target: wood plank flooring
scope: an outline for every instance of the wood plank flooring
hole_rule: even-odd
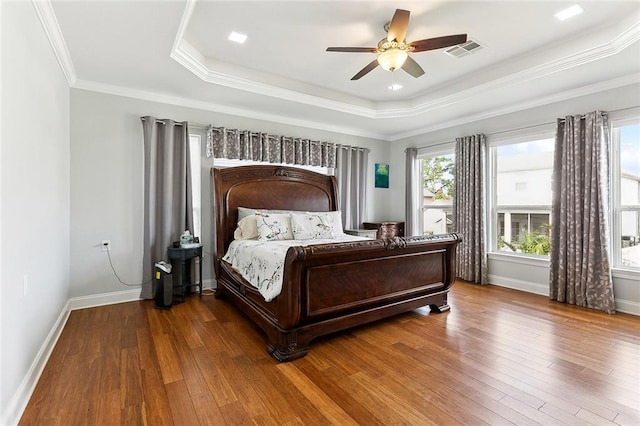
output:
[[[263,333],[226,301],[205,295],[201,300],[194,296],[166,311],[154,310],[152,300],[73,311],[20,422],[24,425],[260,425],[324,424],[499,425],[505,424],[528,425],[640,425],[640,318],[626,314],[611,315],[549,301],[546,297],[490,286],[478,286],[458,281],[451,290],[451,311],[438,315],[422,309],[317,340],[306,357],[281,365],[267,355]]]

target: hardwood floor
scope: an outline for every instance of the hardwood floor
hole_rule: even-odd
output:
[[[152,300],[73,311],[20,422],[24,425],[103,425],[310,424],[356,424],[469,425],[640,424],[640,318],[629,315],[612,315],[552,302],[543,297],[492,286],[479,286],[458,282],[451,291],[451,312],[432,314],[423,309],[317,340],[305,358],[280,365],[266,353],[264,335],[227,302],[207,295],[200,300],[195,296],[165,312],[154,309]]]

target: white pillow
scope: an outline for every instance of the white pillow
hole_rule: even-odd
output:
[[[253,215],[257,213],[270,213],[287,214],[292,212],[299,213],[304,213],[304,211],[277,210],[260,208],[258,209],[242,207],[237,207],[238,215],[238,223],[245,217]]]
[[[309,212],[301,214],[291,213],[291,223],[293,235],[296,240],[321,239],[332,239],[336,238],[342,234],[342,229],[340,216],[339,212]],[[335,221],[336,213],[338,218],[338,227]]]
[[[238,226],[234,232],[234,239],[239,240],[253,240],[258,239],[258,235],[256,218],[254,214],[245,217],[238,222]]]
[[[307,212],[309,213],[320,214],[324,214],[331,218],[333,224],[334,232],[337,237],[344,235],[342,223],[342,216],[341,211],[331,211],[329,212]]]
[[[293,235],[291,229],[291,220],[289,214],[279,214],[265,213],[257,212],[255,216],[257,224],[258,240],[264,241],[287,240],[293,240]]]

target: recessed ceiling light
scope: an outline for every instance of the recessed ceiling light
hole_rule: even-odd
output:
[[[404,87],[400,84],[393,84],[389,86],[388,85],[388,89],[394,91],[396,91],[401,89]]]
[[[562,21],[564,21],[570,18],[583,12],[584,11],[582,7],[576,4],[566,9],[562,10],[555,14],[555,17]]]
[[[228,37],[228,40],[233,41],[238,43],[243,44],[247,38],[247,35],[246,35],[232,31]]]

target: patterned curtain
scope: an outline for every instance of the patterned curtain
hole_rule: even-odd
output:
[[[416,235],[419,230],[418,219],[418,213],[419,203],[422,188],[417,157],[417,148],[408,148],[405,150],[406,158],[406,167],[405,186],[406,190],[405,199],[405,235],[410,236]]]
[[[486,136],[481,134],[456,139],[455,154],[454,199],[453,204],[454,226],[455,231],[461,235],[462,240],[457,249],[456,269],[457,277],[467,281],[483,284],[487,284],[487,260],[485,243],[486,239],[485,198],[485,178]]]
[[[608,122],[606,114],[597,111],[581,116],[568,116],[564,119],[558,119],[557,123],[552,188],[553,193],[552,206],[550,269],[550,299],[600,310],[609,313],[615,313],[615,305],[609,253],[610,230],[608,216],[610,210],[608,156]]]
[[[335,168],[336,164],[336,153],[337,145],[333,143],[316,141],[305,139],[271,135],[264,133],[251,132],[246,130],[229,129],[208,125],[207,130],[207,136],[206,153],[207,157],[261,161],[272,163],[280,163],[317,166]]]

